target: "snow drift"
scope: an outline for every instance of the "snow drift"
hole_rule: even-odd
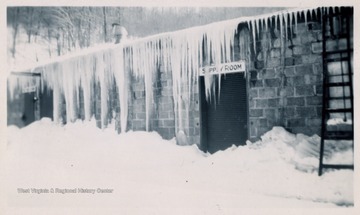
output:
[[[211,155],[202,152],[195,146],[177,146],[174,140],[164,140],[155,132],[129,132],[119,135],[110,127],[102,130],[96,127],[95,122],[77,122],[60,127],[49,119],[42,119],[22,129],[12,126],[8,127],[8,145],[5,159],[7,178],[8,206],[27,207],[91,207],[95,205],[105,207],[136,208],[146,208],[156,212],[158,208],[175,208],[179,210],[204,208],[210,213],[225,212],[231,208],[257,207],[318,207],[349,206],[353,205],[353,170],[329,170],[319,177],[315,171],[318,160],[311,154],[303,151],[302,144],[309,144],[317,138],[288,133],[283,128],[277,127],[265,134],[260,141],[243,146],[229,148]],[[53,188],[64,189],[89,188],[114,189],[112,194],[22,194],[17,192],[17,188],[37,188],[48,189]],[[338,155],[347,155],[348,150],[340,150]],[[335,154],[329,154],[328,159],[336,159]]]

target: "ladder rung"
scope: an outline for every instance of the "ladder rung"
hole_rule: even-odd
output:
[[[346,99],[350,99],[353,97],[349,96],[339,96],[337,97],[326,97],[327,99],[334,100],[338,100],[341,99],[339,100]]]
[[[346,49],[342,50],[338,50],[330,51],[322,52],[327,55],[336,54],[341,54],[351,52],[354,50],[352,49]]]
[[[340,33],[340,34],[328,36],[325,36],[326,41],[327,40],[332,39],[340,39],[347,38],[348,35],[345,33]]]
[[[343,100],[350,99],[353,97],[347,96],[344,97],[342,96],[338,97],[326,97],[328,101],[329,100]]]
[[[345,86],[350,86],[350,82],[335,82],[333,83],[326,83],[325,86],[330,87]]]
[[[349,76],[349,73],[344,73],[342,74],[338,74],[328,75],[330,74],[326,75],[329,77],[333,77],[346,76],[344,77]],[[351,75],[353,75],[352,72]]]
[[[347,55],[347,57],[334,58],[328,59],[324,58],[325,61],[329,63],[332,62],[346,61],[350,61],[350,59]]]
[[[343,108],[333,109],[329,108],[325,110],[327,111],[325,112],[334,113],[340,113],[347,112],[351,112],[354,110],[351,108]]]
[[[323,164],[322,167],[325,168],[340,169],[354,169],[354,165],[337,164],[336,164]]]
[[[324,139],[329,140],[353,140],[353,131],[326,131],[324,134]]]

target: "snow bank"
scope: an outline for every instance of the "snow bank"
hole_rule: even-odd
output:
[[[302,171],[297,168],[299,161],[294,158],[298,155],[297,147],[304,141],[313,138],[300,135],[294,135],[287,132],[282,128],[276,127],[264,135],[262,141],[238,147],[232,147],[211,155],[202,152],[195,146],[177,146],[175,140],[165,141],[156,132],[129,132],[119,135],[110,127],[102,130],[97,128],[94,121],[86,122],[77,122],[60,127],[48,119],[43,119],[24,128],[8,127],[8,145],[5,159],[7,176],[8,206],[27,207],[88,207],[95,206],[125,208],[146,208],[156,213],[158,208],[175,208],[184,212],[188,209],[204,208],[212,214],[219,212],[219,208],[224,213],[230,209],[249,207],[333,207],[337,205],[353,205],[353,172],[349,170],[327,171],[320,177],[313,171]],[[112,194],[24,194],[18,193],[17,188],[41,188],[45,189],[56,188],[63,189],[89,188],[113,189]],[[309,161],[312,168],[316,165]],[[304,158],[299,159],[303,162]]]

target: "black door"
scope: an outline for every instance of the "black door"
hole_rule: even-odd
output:
[[[28,79],[29,85],[22,88],[18,88],[14,89],[12,99],[10,96],[10,88],[7,89],[7,125],[15,125],[20,128],[25,127],[39,118],[38,114],[39,110],[39,102],[40,80],[40,75],[36,73],[21,73],[14,76],[20,79],[18,80],[24,79]]]
[[[219,150],[223,150],[234,145],[238,146],[241,145],[245,145],[248,136],[247,121],[248,118],[247,113],[247,93],[246,80],[243,73],[233,73],[231,74],[222,75],[221,79],[220,98],[216,97],[216,104],[213,99],[212,102],[207,102],[205,96],[204,77],[200,78],[201,105],[202,129],[201,136],[202,148],[211,153],[213,153]],[[215,89],[219,89],[217,85]]]

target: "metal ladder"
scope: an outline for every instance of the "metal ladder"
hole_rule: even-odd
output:
[[[353,92],[352,69],[351,60],[353,51],[351,41],[351,29],[350,22],[353,16],[353,8],[344,7],[333,10],[328,13],[323,15],[322,20],[323,50],[323,98],[322,119],[321,142],[320,146],[319,167],[318,173],[321,177],[325,168],[332,169],[354,169],[354,163],[350,164],[328,164],[324,163],[324,157],[326,146],[332,141],[333,144],[340,144],[341,141],[351,141],[352,151],[354,149],[353,102]],[[328,119],[342,118],[346,125],[332,126],[328,126]]]

